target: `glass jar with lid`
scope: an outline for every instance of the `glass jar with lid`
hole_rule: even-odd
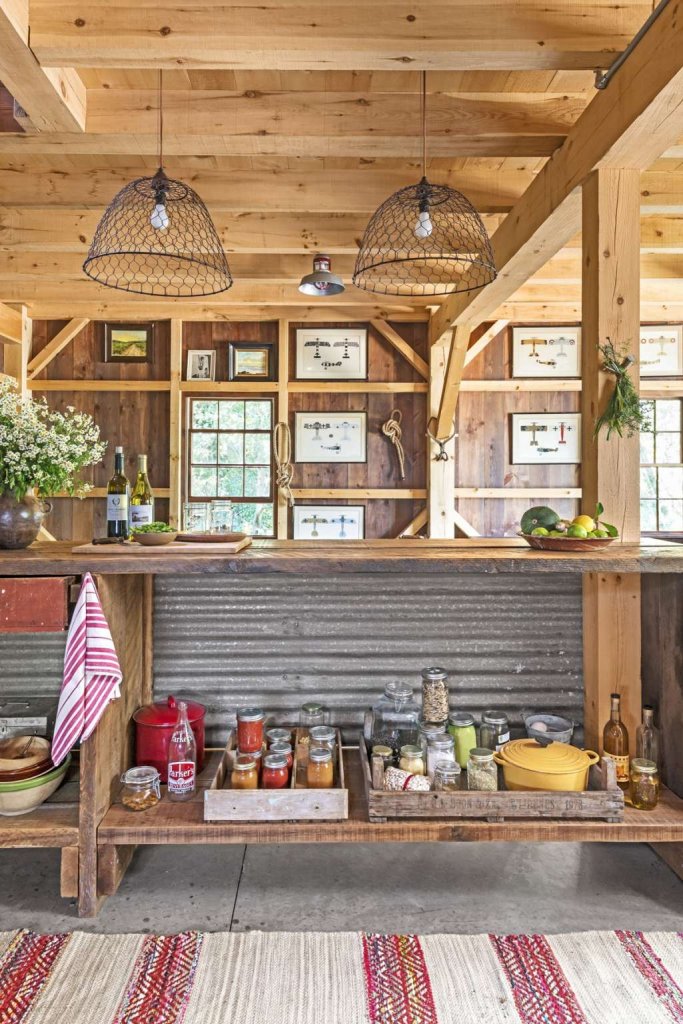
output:
[[[334,728],[329,726],[315,726],[310,729],[310,748],[317,747],[324,747],[330,750],[334,761],[336,752],[336,732]]]
[[[432,667],[422,670],[422,716],[424,720],[439,723],[444,723],[448,720],[449,706],[449,693],[448,676],[445,670],[439,667]]]
[[[474,717],[468,712],[450,712],[449,718],[448,732],[453,736],[455,751],[455,759],[462,769],[466,769],[470,751],[477,746],[477,738]]]
[[[430,740],[444,732],[444,727],[443,723],[437,723],[420,720],[418,727],[418,741],[422,748],[424,758],[426,761],[428,747]]]
[[[657,806],[660,787],[657,764],[653,761],[642,758],[636,758],[631,761],[630,772],[630,796],[633,807],[640,810],[652,810]]]
[[[130,769],[121,776],[122,787],[121,798],[123,805],[133,811],[142,811],[157,805],[161,799],[160,786],[160,775],[157,769],[151,766],[139,766]]]
[[[234,789],[245,790],[258,788],[258,771],[256,759],[252,754],[242,754],[236,756],[234,760],[231,776],[231,787]]]
[[[438,761],[435,766],[433,780],[433,787],[435,791],[448,792],[459,791],[462,787],[462,775],[460,766],[457,762],[443,761]]]
[[[300,709],[299,716],[299,724],[302,730],[302,742],[308,743],[310,728],[318,726],[324,726],[327,722],[327,710],[321,703],[312,701],[303,704]]]
[[[306,779],[308,788],[332,788],[334,779],[334,770],[331,751],[324,747],[311,747],[309,755],[306,772]]]
[[[275,754],[280,754],[286,756],[288,769],[290,774],[293,766],[293,750],[290,742],[280,741],[276,741],[271,744],[269,752]]]
[[[257,707],[244,707],[237,710],[237,744],[241,752],[251,753],[262,750],[264,735],[264,725],[266,717],[265,712]]]
[[[377,701],[373,708],[373,722],[372,743],[390,746],[397,755],[404,744],[417,744],[420,709],[415,699],[410,685],[399,681],[393,681],[386,684],[383,696]]]
[[[400,750],[399,768],[414,775],[426,775],[425,762],[422,755],[422,750],[420,746],[415,744],[404,744]]]
[[[454,741],[452,736],[448,732],[443,732],[438,735],[431,738],[427,750],[427,775],[433,779],[436,764],[439,762],[446,762],[455,763]]]
[[[267,730],[265,734],[267,743],[269,747],[278,742],[291,743],[291,733],[290,729],[279,727],[272,727]]]
[[[493,751],[487,748],[475,747],[470,752],[467,767],[467,789],[475,791],[498,791],[498,774]]]
[[[265,755],[263,759],[262,778],[262,784],[264,789],[278,789],[285,788],[288,784],[290,778],[286,754],[270,753]]]
[[[510,740],[510,730],[508,717],[505,712],[494,710],[487,710],[482,715],[480,730],[480,746],[489,750],[498,751]]]
[[[376,744],[372,746],[371,753],[371,757],[381,757],[384,769],[394,765],[395,760],[394,753],[391,747],[381,744]]]

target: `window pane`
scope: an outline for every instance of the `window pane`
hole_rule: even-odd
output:
[[[659,499],[671,498],[676,499],[683,499],[683,468],[663,468],[659,470]]]
[[[240,430],[244,429],[244,401],[230,401],[222,400],[220,403],[220,417],[219,426],[221,430]]]
[[[269,401],[246,401],[246,429],[266,430],[270,430],[271,426],[271,415],[272,403]]]
[[[244,445],[243,441],[244,435],[235,433],[228,433],[219,435],[218,461],[223,464],[238,465],[242,465],[244,461]]]
[[[641,530],[645,532],[657,531],[657,503],[653,500],[641,500],[640,504],[641,514]]]
[[[651,433],[640,433],[640,461],[645,464],[654,463],[654,435]]]
[[[641,480],[640,493],[642,498],[657,498],[657,481],[656,476],[657,470],[653,467],[641,469]]]
[[[218,469],[218,493],[220,497],[243,497],[243,471],[241,467],[240,468]]]
[[[245,434],[244,462],[250,464],[270,465],[270,460],[271,440],[269,434]]]
[[[194,497],[212,497],[216,496],[216,469],[191,467],[191,492]]]
[[[667,500],[659,502],[659,530],[683,530],[683,500]]]
[[[192,435],[191,454],[191,462],[215,465],[217,452],[217,435],[208,433],[195,433]]]
[[[679,431],[681,427],[681,404],[680,400],[656,400],[656,428],[660,431]]]
[[[233,526],[234,530],[256,536],[272,536],[274,532],[274,517],[272,504],[238,503],[234,505]]]
[[[659,464],[663,463],[676,464],[681,462],[681,437],[680,433],[663,433],[659,432],[655,435],[656,439],[656,462]]]
[[[270,495],[270,467],[248,467],[244,469],[245,489],[244,493],[246,497],[266,497]]]
[[[192,425],[194,429],[216,429],[218,425],[218,401],[198,401],[192,402]]]

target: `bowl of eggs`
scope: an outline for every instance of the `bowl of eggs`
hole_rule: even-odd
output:
[[[573,722],[560,716],[548,714],[537,713],[525,717],[525,724],[527,736],[536,740],[546,746],[552,742],[570,743],[572,737],[574,726]]]

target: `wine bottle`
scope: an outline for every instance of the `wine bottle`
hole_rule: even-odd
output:
[[[130,528],[154,522],[154,495],[149,481],[147,469],[147,454],[139,454],[137,475],[130,499]]]
[[[659,766],[659,731],[654,724],[654,709],[649,705],[644,705],[642,711],[642,724],[638,726],[636,733],[636,757],[652,761]]]
[[[620,697],[619,693],[612,693],[611,698],[611,717],[604,727],[603,738],[603,756],[615,761],[617,781],[621,788],[627,788],[629,784],[629,741],[627,729],[621,720],[620,705]]]
[[[107,485],[107,536],[127,539],[129,535],[129,509],[130,485],[124,470],[124,453],[122,447],[118,446],[115,449],[115,465],[114,474]]]

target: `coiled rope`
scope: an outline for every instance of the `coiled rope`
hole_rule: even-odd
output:
[[[283,493],[289,507],[294,507],[295,502],[292,494],[291,487],[294,471],[291,461],[292,451],[291,432],[287,422],[278,422],[275,426],[273,434],[273,451],[276,468],[276,485]]]
[[[381,429],[383,434],[388,437],[395,449],[399,465],[399,477],[402,481],[405,477],[405,454],[402,442],[402,431],[401,427],[402,415],[401,410],[393,409],[389,419],[383,423]]]

